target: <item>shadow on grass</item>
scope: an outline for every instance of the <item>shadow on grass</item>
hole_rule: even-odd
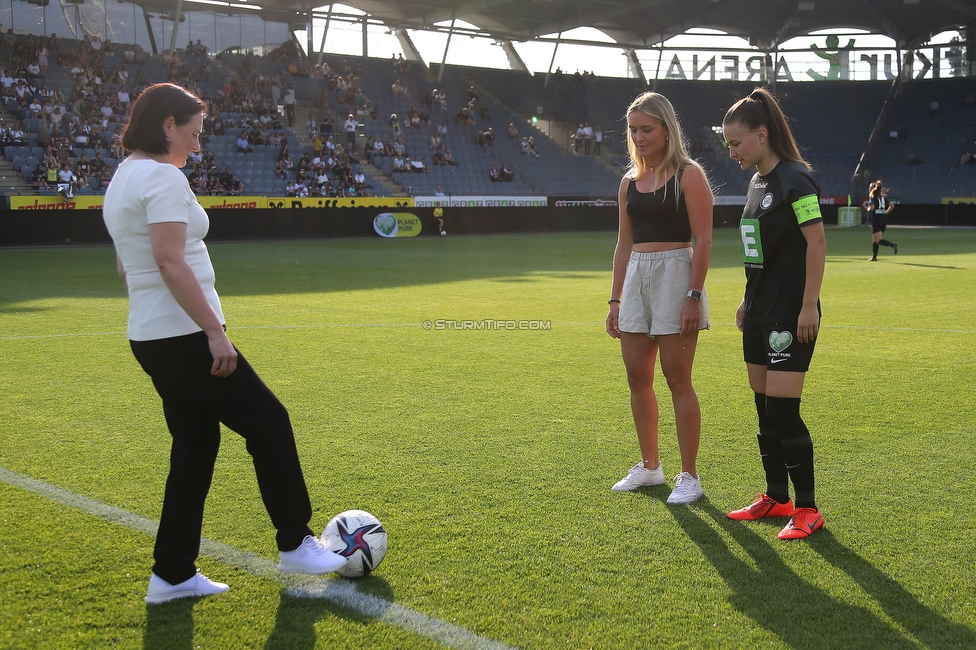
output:
[[[897,264],[903,266],[919,267],[924,268],[944,269],[949,270],[967,270],[962,267],[954,266],[940,265],[924,264],[904,262],[890,262],[888,263]]]
[[[315,626],[321,619],[328,615],[363,626],[378,622],[376,617],[344,606],[333,600],[323,597],[301,597],[289,594],[286,589],[282,589],[274,628],[265,644],[265,650],[275,650],[279,649],[298,650],[310,649],[322,646],[318,642]],[[357,586],[357,590],[393,604],[393,593],[387,581],[374,577],[370,577],[361,581]]]
[[[852,604],[829,594],[807,581],[786,564],[772,544],[786,544],[775,539],[775,532],[785,520],[769,525],[765,522],[733,522],[706,499],[690,507],[668,508],[675,519],[732,591],[729,601],[735,608],[793,648],[918,648],[917,639],[928,647],[976,647],[973,631],[947,620],[922,604],[898,584],[841,544],[825,528],[807,542],[829,563],[846,573],[881,605],[895,623],[888,622],[866,608]],[[749,563],[736,555],[718,532],[702,516],[711,517],[753,561]],[[769,539],[754,532],[757,525],[768,531]]]
[[[609,232],[469,236],[443,241],[433,237],[407,241],[351,239],[251,242],[215,242],[210,247],[220,295],[227,300],[235,296],[323,293],[425,286],[452,281],[487,280],[514,288],[554,280],[590,280],[595,273],[609,278],[615,233]],[[114,248],[105,245],[86,247],[55,247],[0,249],[0,310],[20,302],[55,297],[124,299],[125,287],[116,273]],[[741,243],[737,229],[727,228],[714,231],[709,268],[742,268]],[[976,234],[952,232],[924,239],[925,246],[914,246],[913,257],[971,252]],[[862,239],[856,234],[832,229],[828,235],[829,264],[840,264],[868,257]],[[903,241],[907,248],[913,236],[906,234]],[[895,262],[902,265],[930,266],[912,262]],[[930,265],[934,268],[956,268]]]
[[[288,594],[284,587],[280,592],[280,600],[276,615],[275,626],[264,645],[266,650],[279,649],[298,650],[311,649],[319,646],[315,626],[324,617],[331,616],[363,626],[378,622],[375,617],[344,606],[325,597],[301,597]],[[146,605],[146,626],[143,637],[143,650],[181,650],[195,648],[193,608],[203,598],[184,598],[157,605]],[[357,587],[359,591],[392,604],[394,595],[388,583],[380,578],[371,577],[361,581]]]
[[[194,631],[193,608],[200,598],[183,598],[160,604],[146,606],[146,626],[143,637],[143,649],[148,650],[168,649],[177,650],[190,649],[194,647],[193,640]]]
[[[807,542],[811,548],[833,566],[846,574],[878,602],[888,616],[904,628],[926,647],[935,648],[976,648],[976,630],[949,620],[937,614],[920,602],[901,585],[853,551],[843,545],[825,528]]]

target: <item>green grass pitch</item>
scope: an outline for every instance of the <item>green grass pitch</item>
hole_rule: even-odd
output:
[[[976,648],[976,595],[972,512],[976,367],[976,230],[889,228],[901,251],[871,264],[868,231],[829,229],[821,335],[801,406],[816,446],[818,497],[827,525],[808,541],[784,543],[774,537],[784,522],[733,523],[724,513],[748,502],[764,486],[755,440],[756,423],[733,317],[744,283],[736,230],[716,230],[708,287],[713,329],[701,335],[694,375],[704,417],[700,465],[706,498],[690,506],[667,506],[668,485],[619,495],[608,489],[639,459],[619,346],[604,331],[614,233],[211,244],[230,336],[290,410],[315,510],[313,528],[320,529],[338,511],[360,507],[380,517],[391,536],[387,559],[359,590],[467,630],[481,639],[524,648]],[[156,394],[129,351],[124,332],[128,306],[110,246],[0,249],[0,467],[157,521],[170,444]],[[151,565],[151,537],[0,481],[0,648],[434,648],[438,642],[328,601],[292,597],[275,581],[203,556],[201,570],[233,587],[227,595],[148,608],[142,601]],[[205,518],[205,537],[276,561],[274,539],[241,438],[226,431]],[[662,460],[670,479],[679,468],[668,390],[660,374]],[[541,329],[423,329],[423,321],[506,320],[547,322]]]

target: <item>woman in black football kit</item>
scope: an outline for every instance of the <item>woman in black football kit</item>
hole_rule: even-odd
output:
[[[883,238],[887,223],[887,215],[894,209],[894,205],[887,199],[887,188],[883,188],[881,180],[877,180],[869,186],[869,209],[872,214],[872,230],[873,254],[870,261],[876,261],[880,245],[892,247],[894,254],[898,254],[898,244]]]
[[[722,124],[731,155],[745,171],[755,166],[758,171],[750,182],[740,227],[747,282],[743,300],[736,312],[736,324],[743,333],[743,349],[750,385],[754,393],[759,425],[758,443],[767,483],[766,490],[752,504],[728,514],[731,519],[752,520],[770,516],[790,516],[790,521],[777,537],[781,539],[806,538],[824,524],[814,497],[814,457],[811,435],[800,415],[800,396],[818,335],[820,319],[819,295],[825,266],[826,241],[819,206],[820,187],[812,176],[810,165],[802,158],[778,101],[765,89],[759,88],[730,108]],[[795,508],[789,499],[789,484],[792,480],[795,494]]]
[[[606,329],[609,335],[619,339],[630,388],[630,401],[642,458],[612,489],[621,492],[666,482],[658,451],[658,405],[653,385],[656,357],[660,350],[661,367],[671,393],[681,464],[668,504],[692,503],[703,495],[696,465],[701,425],[700,405],[692,383],[692,370],[699,330],[709,328],[705,280],[710,256],[712,223],[712,195],[704,170],[686,154],[683,135],[672,106],[665,96],[648,91],[635,99],[627,110],[628,143],[631,165],[618,187],[619,232],[613,258],[613,275]]]

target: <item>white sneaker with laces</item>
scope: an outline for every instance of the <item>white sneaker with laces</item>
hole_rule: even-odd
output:
[[[631,491],[646,486],[659,485],[665,483],[665,475],[663,469],[663,465],[659,462],[657,468],[652,470],[644,467],[643,460],[632,468],[627,476],[622,479],[612,486],[612,491]]]
[[[699,499],[703,494],[700,477],[696,478],[687,472],[681,472],[675,478],[675,486],[671,494],[667,499],[667,503],[672,504],[684,504],[691,503]]]
[[[200,597],[223,593],[229,590],[229,585],[212,581],[198,571],[192,578],[175,585],[168,583],[154,573],[151,576],[145,602],[149,604],[158,604],[185,597]]]
[[[279,570],[284,573],[299,573],[311,575],[320,575],[334,572],[345,565],[349,559],[330,550],[317,538],[311,535],[307,535],[300,546],[293,551],[281,552]]]

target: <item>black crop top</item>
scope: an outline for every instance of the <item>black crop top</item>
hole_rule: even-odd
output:
[[[693,239],[683,192],[675,202],[675,195],[680,179],[680,172],[655,192],[651,193],[643,193],[637,190],[635,181],[631,179],[627,189],[626,208],[632,223],[633,244],[653,242],[689,242]]]

